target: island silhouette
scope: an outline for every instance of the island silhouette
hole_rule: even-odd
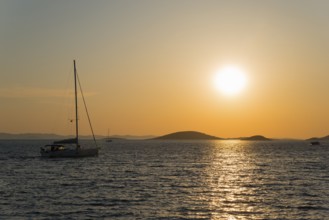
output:
[[[272,140],[272,139],[265,137],[261,135],[253,135],[255,136],[246,137],[242,137],[237,139],[244,140],[260,141],[267,141]]]
[[[181,132],[176,132],[165,135],[158,137],[152,139],[157,140],[223,140],[223,138],[218,138],[220,137],[213,136],[199,132],[195,131],[179,131]]]
[[[329,141],[329,134],[328,136],[320,137],[313,137],[306,140],[307,141]]]
[[[210,135],[196,131],[179,131],[181,132],[176,132],[165,135],[158,137],[152,139],[155,140],[240,140],[259,141],[267,141],[272,140],[261,135],[257,135],[249,137],[231,138],[223,138]]]
[[[122,140],[237,140],[258,141],[283,140],[291,140],[289,139],[273,139],[265,137],[261,135],[255,135],[248,137],[224,138],[206,134],[201,132],[195,131],[179,131],[177,132],[171,133],[161,136],[157,137],[153,135],[136,136],[134,135],[114,135],[110,136],[111,139]],[[72,135],[61,135],[49,133],[23,133],[17,134],[0,132],[0,140],[13,140],[17,139],[24,140],[57,140],[61,139],[72,138]],[[308,142],[313,141],[329,141],[329,135],[322,137],[314,137],[307,139],[290,139],[293,140],[303,140]],[[100,135],[96,135],[96,139],[104,139],[104,140],[108,138],[108,136]],[[93,138],[89,135],[82,135],[80,139],[90,139]]]

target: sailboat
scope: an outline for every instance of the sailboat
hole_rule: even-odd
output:
[[[74,78],[75,100],[75,126],[76,134],[75,138],[56,141],[51,144],[46,145],[40,148],[40,152],[42,157],[82,157],[97,156],[99,149],[97,146],[89,115],[87,109],[80,83],[79,78],[77,74],[76,68],[76,64],[75,60],[73,61],[74,67]],[[92,133],[95,144],[95,148],[86,148],[81,146],[79,140],[79,135],[78,112],[78,100],[77,95],[78,93],[77,88],[77,84],[79,84],[80,91],[82,96],[89,123]]]
[[[106,140],[106,142],[112,142],[112,139],[110,139],[110,135],[109,134],[110,132],[108,128],[108,136]]]

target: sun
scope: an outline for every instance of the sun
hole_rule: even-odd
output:
[[[245,72],[243,71],[239,68],[235,66],[227,66],[217,71],[214,78],[214,82],[215,88],[221,92],[223,94],[229,96],[233,96],[241,93],[245,88],[247,84],[247,78]]]

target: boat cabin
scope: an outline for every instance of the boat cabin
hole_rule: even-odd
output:
[[[63,145],[57,144],[49,144],[51,145],[46,145],[40,149],[46,152],[62,151],[66,149],[65,148]]]

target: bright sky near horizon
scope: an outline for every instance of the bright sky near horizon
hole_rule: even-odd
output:
[[[161,135],[177,131],[194,130],[221,137],[236,137],[260,134],[270,137],[308,138],[314,136],[324,136],[329,134],[329,0],[268,0],[231,1],[209,0],[168,0],[164,1],[144,0],[122,0],[118,1],[102,0],[0,0],[0,132],[21,133],[29,132],[68,134],[72,131],[67,129],[71,116],[66,106],[72,101],[68,96],[67,89],[72,87],[73,59],[77,59],[77,67],[96,134],[106,135],[109,128],[112,134]],[[216,72],[228,66],[234,66],[242,70],[248,81],[247,85],[236,95],[224,95],[215,86]],[[82,124],[82,133],[88,134],[87,124]]]

